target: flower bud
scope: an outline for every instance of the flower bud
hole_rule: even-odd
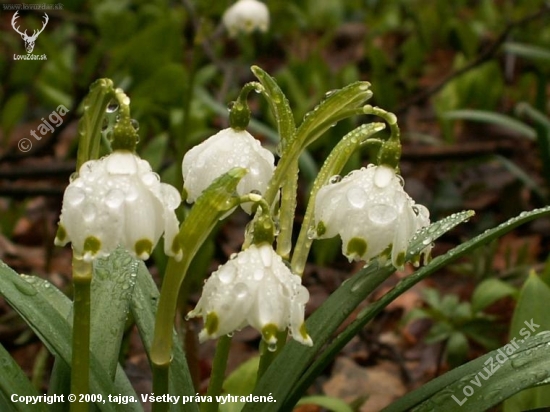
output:
[[[409,242],[417,230],[429,225],[429,212],[424,206],[416,204],[403,189],[403,180],[393,169],[386,166],[370,166],[352,172],[341,180],[323,187],[318,192],[315,202],[315,223],[314,238],[329,238],[339,234],[342,239],[342,253],[351,260],[362,260],[369,262],[373,257],[391,258],[393,265],[398,268],[403,267]],[[429,253],[430,245],[423,252]]]
[[[275,169],[274,163],[275,159],[272,153],[261,146],[259,141],[244,130],[239,131],[229,128],[221,131],[190,150],[185,154],[182,164],[182,170],[184,182],[184,188],[187,193],[187,202],[194,202],[207,187],[218,177],[235,167],[245,168],[248,172],[241,180],[237,187],[237,194],[242,195],[255,191],[264,193]],[[244,210],[250,213],[251,204],[242,204]]]
[[[309,299],[309,294],[306,288],[301,285],[301,278],[293,274],[269,244],[264,243],[260,245],[252,245],[218,268],[205,283],[202,295],[195,309],[189,313],[188,317],[202,316],[205,324],[199,335],[201,341],[232,333],[249,325],[260,331],[264,340],[271,348],[277,343],[276,333],[288,327],[294,339],[311,347],[312,341],[305,328],[304,317],[305,305]]]
[[[226,10],[222,18],[223,23],[231,36],[234,37],[240,32],[248,34],[256,30],[266,32],[269,26],[269,10],[265,4],[257,0],[239,0]]]
[[[144,260],[148,258],[164,232],[164,251],[179,260],[182,253],[177,238],[179,224],[175,212],[181,201],[181,196],[174,187],[160,182],[159,176],[153,172],[148,162],[128,151],[116,151],[98,160],[90,160],[82,165],[76,178],[72,179],[64,194],[58,232],[55,241],[56,245],[61,246],[71,242],[75,256],[86,261],[108,256],[117,246],[122,246],[133,256]]]

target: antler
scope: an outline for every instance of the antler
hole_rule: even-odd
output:
[[[19,16],[18,17],[18,12],[17,10],[13,17],[11,22],[12,26],[16,32],[22,36],[27,36],[26,31],[26,29],[24,33],[23,33],[19,31],[19,26],[16,27],[15,24],[16,24],[16,20]]]
[[[49,20],[48,14],[44,13],[45,20],[41,29],[37,32],[35,30],[32,37],[35,38],[43,31]]]
[[[40,30],[34,30],[32,36],[28,36],[26,32],[27,30],[23,33],[19,30],[19,26],[15,27],[16,21],[16,20],[19,16],[17,10],[12,19],[12,26],[16,32],[25,38],[35,40],[42,31],[43,31],[49,20],[48,14],[44,13],[45,22],[44,20],[43,25]]]

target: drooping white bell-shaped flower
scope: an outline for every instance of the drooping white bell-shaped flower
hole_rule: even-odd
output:
[[[202,316],[204,320],[204,329],[198,334],[201,341],[226,335],[249,325],[260,331],[265,342],[271,347],[277,343],[276,333],[288,328],[294,339],[311,347],[312,341],[305,328],[304,317],[305,305],[309,299],[309,293],[301,283],[301,278],[293,274],[269,244],[264,243],[258,246],[252,245],[235,256],[213,273],[205,283],[202,295],[195,309],[189,313],[188,317]]]
[[[71,241],[75,257],[90,261],[96,258],[105,257],[119,246],[123,247],[133,256],[144,260],[148,258],[163,233],[165,254],[181,259],[181,248],[176,239],[179,224],[175,212],[181,201],[181,196],[175,188],[160,181],[159,175],[153,172],[149,163],[131,152],[119,150],[97,160],[90,160],[82,165],[76,178],[72,179],[64,194],[58,232],[55,241],[56,245],[62,246]]]
[[[273,154],[268,150],[262,147],[259,141],[246,131],[227,128],[219,132],[193,148],[186,153],[182,162],[182,173],[188,202],[194,202],[200,195],[214,180],[234,167],[241,167],[247,169],[248,173],[242,178],[237,187],[237,193],[242,196],[254,190],[264,194],[275,168],[274,164],[275,160]],[[245,211],[250,212],[251,207],[249,203],[241,205]]]
[[[340,235],[342,239],[342,252],[349,259],[369,261],[380,254],[382,258],[390,257],[395,268],[404,266],[406,253],[409,242],[417,230],[429,225],[429,212],[424,206],[416,204],[403,189],[403,180],[391,167],[370,165],[368,167],[354,171],[339,181],[330,183],[319,190],[315,202],[315,228],[313,237],[328,238]],[[422,253],[427,254],[430,249],[429,245]]]
[[[241,32],[247,34],[257,30],[264,32],[268,30],[270,18],[267,6],[263,3],[257,0],[239,0],[226,10],[222,18],[223,23],[231,36],[235,36]]]

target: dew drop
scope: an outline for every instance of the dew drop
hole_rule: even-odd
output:
[[[135,119],[131,119],[130,122],[135,131],[138,131],[139,129],[139,122]]]
[[[257,269],[253,272],[253,276],[254,280],[259,281],[261,281],[264,277],[264,270],[261,269]]]
[[[103,131],[107,130],[109,126],[109,121],[105,118],[104,117],[102,124],[102,129],[101,127],[102,131]]]
[[[236,270],[233,266],[227,265],[222,268],[217,274],[218,277],[221,282],[225,284],[229,284],[232,283],[236,276]]]
[[[149,172],[151,173],[147,173],[141,177],[142,180],[145,185],[150,187],[156,185],[160,180],[160,178],[158,174],[154,172]]]
[[[77,206],[83,202],[85,200],[86,196],[84,191],[78,188],[73,186],[69,186],[65,191],[64,200],[66,202],[70,205],[73,206]]]
[[[374,223],[380,225],[385,225],[390,223],[397,219],[397,212],[392,206],[384,204],[376,204],[369,207],[367,213],[369,220]]]
[[[113,208],[118,208],[124,201],[124,197],[125,199],[124,193],[119,189],[111,189],[107,194],[105,198],[105,203],[108,207]]]
[[[245,283],[239,282],[234,286],[233,291],[236,297],[236,298],[241,300],[246,298],[247,297],[249,293],[249,289],[247,285]]]
[[[275,352],[277,349],[277,344],[275,343],[268,343],[267,348],[269,352]]]
[[[340,175],[335,175],[329,178],[329,182],[330,184],[334,184],[339,182],[343,179],[342,178]]]
[[[112,113],[116,112],[119,108],[119,103],[114,100],[112,100],[108,105],[106,109],[107,114],[108,113]]]
[[[90,203],[87,203],[84,207],[82,211],[82,215],[85,221],[89,222],[95,219],[96,215],[96,209],[94,205]]]
[[[368,199],[367,193],[362,189],[358,187],[353,187],[348,190],[346,194],[347,199],[350,204],[354,207],[359,209],[365,206]]]
[[[136,187],[132,185],[128,187],[125,193],[125,200],[130,202],[134,201],[139,197],[139,193]]]

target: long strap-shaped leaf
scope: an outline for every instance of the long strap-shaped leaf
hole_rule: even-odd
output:
[[[28,405],[23,402],[18,402],[14,403],[10,400],[13,395],[22,396],[38,396],[39,394],[27,378],[19,366],[4,347],[0,344],[0,363],[1,367],[0,380],[0,405],[3,411],[12,411],[23,412],[28,411]],[[44,403],[38,403],[33,406],[33,410],[40,412],[48,411]]]
[[[538,335],[525,340],[517,342],[518,348],[511,343],[502,348],[498,349],[457,368],[433,380],[419,389],[407,395],[383,410],[383,412],[402,412],[406,411],[425,412],[440,410],[448,412],[483,411],[501,402],[521,390],[535,386],[550,375],[550,332],[544,331]]]
[[[50,351],[69,365],[71,358],[71,327],[67,319],[68,312],[60,313],[66,310],[70,301],[64,295],[48,292],[55,287],[46,282],[37,280],[39,278],[27,277],[29,281],[19,275],[1,261],[0,263],[0,293],[34,331]],[[91,360],[91,392],[98,394],[118,394],[137,397],[123,370],[119,366],[114,383],[110,378],[109,375],[97,358],[92,353]],[[118,405],[107,402],[97,406],[103,411],[141,411],[140,403],[129,403],[125,405]],[[55,296],[56,303],[49,301]]]
[[[381,298],[361,311],[356,318],[337,338],[333,340],[327,348],[306,372],[295,387],[286,402],[289,404],[297,401],[303,392],[344,346],[369,322],[377,315],[390,303],[406,291],[419,282],[456,259],[466,255],[478,247],[504,235],[518,226],[540,217],[550,214],[550,208],[545,208],[527,212],[479,235],[473,239],[458,246],[444,255],[438,256],[427,265],[407,277]]]
[[[148,356],[150,356],[151,343],[153,339],[154,326],[159,292],[144,263],[140,262],[138,269],[136,283],[131,303],[131,310],[137,325],[145,349]],[[193,397],[195,393],[193,384],[183,350],[180,341],[174,332],[173,341],[173,349],[172,353],[173,359],[170,368],[170,393],[174,395],[179,395]],[[176,405],[172,405],[171,410],[173,412],[181,411],[192,412],[198,412],[199,409],[197,404],[193,402],[184,404],[181,402]]]

